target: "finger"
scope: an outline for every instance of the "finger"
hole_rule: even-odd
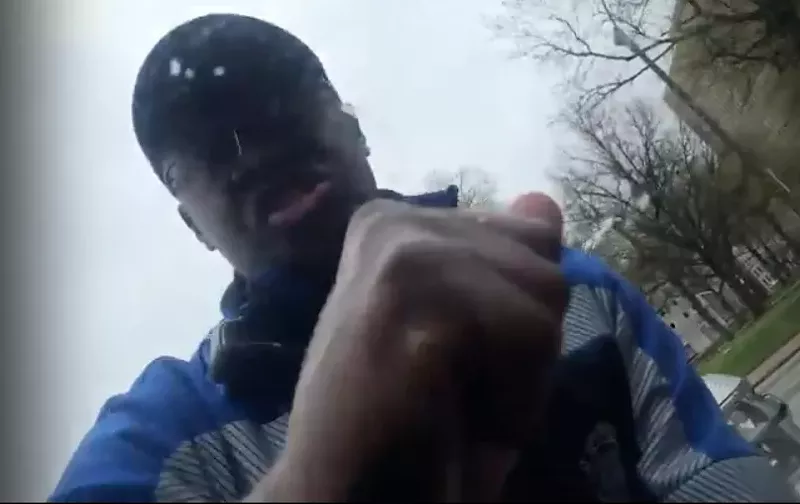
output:
[[[554,262],[560,262],[561,256],[561,228],[547,220],[535,218],[522,218],[516,215],[485,212],[465,212],[465,218],[474,220],[483,225],[524,245],[529,249]]]
[[[477,233],[464,239],[413,241],[396,247],[394,257],[382,274],[389,284],[396,288],[413,291],[415,303],[443,314],[446,307],[456,313],[463,311],[463,302],[449,303],[447,297],[454,290],[472,295],[472,290],[484,289],[484,297],[492,297],[491,284],[483,285],[478,279],[481,274],[493,275],[518,288],[523,295],[539,301],[543,306],[560,315],[567,305],[568,291],[561,272],[560,265],[505,234],[489,229],[479,229]],[[474,225],[470,231],[476,231]]]
[[[558,239],[558,249],[553,251],[558,253],[556,257],[560,258],[561,250],[561,239],[563,235],[563,215],[559,206],[555,201],[544,193],[532,192],[520,196],[513,202],[509,208],[509,214],[527,220],[546,222],[552,229],[554,234]]]
[[[469,427],[479,436],[487,436],[486,442],[505,442],[508,447],[525,440],[539,412],[535,399],[540,393],[550,367],[560,352],[561,328],[564,309],[554,308],[549,302],[529,294],[495,270],[488,268],[474,268],[468,271],[463,268],[445,266],[442,270],[442,282],[449,285],[449,297],[438,301],[437,306],[449,306],[459,317],[450,317],[449,337],[457,344],[458,363],[467,383],[473,383],[467,398],[469,414],[465,417],[474,423]]]
[[[514,243],[502,243],[492,252],[492,256],[486,260],[491,261],[492,267],[508,281],[517,286],[527,294],[536,298],[544,305],[555,312],[560,316],[566,308],[568,300],[568,290],[560,268],[560,264],[538,253],[522,246],[518,246]]]
[[[540,219],[487,211],[456,209],[433,209],[413,207],[403,203],[386,200],[374,200],[362,206],[351,220],[346,242],[360,242],[367,233],[371,234],[375,242],[379,244],[393,243],[399,240],[399,225],[409,226],[419,232],[425,228],[443,237],[456,235],[481,239],[480,230],[473,227],[476,222],[521,243],[551,260],[559,262],[561,250],[561,233],[559,223],[544,218]]]

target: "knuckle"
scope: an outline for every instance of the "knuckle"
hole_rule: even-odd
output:
[[[442,257],[442,246],[435,241],[423,236],[413,238],[407,237],[392,244],[387,251],[383,266],[388,277],[394,279],[413,279],[417,281],[428,279],[430,274],[434,272]]]
[[[431,271],[432,265],[442,263],[438,259],[445,240],[431,226],[425,214],[405,203],[388,200],[373,200],[363,205],[354,214],[348,228],[343,249],[343,258],[350,267],[361,270],[366,266],[384,281],[390,280],[399,285],[404,285],[412,279],[420,281],[420,271]]]
[[[350,221],[350,227],[355,229],[374,228],[376,223],[384,224],[402,214],[401,209],[407,206],[403,203],[389,200],[376,199],[367,202],[360,206],[353,214]]]
[[[392,201],[374,200],[366,203],[356,210],[351,217],[345,235],[343,251],[344,256],[355,255],[361,260],[371,260],[370,256],[374,256],[381,247],[381,242],[386,240],[380,235],[390,235],[396,227],[398,216],[403,213],[395,206],[399,204]]]

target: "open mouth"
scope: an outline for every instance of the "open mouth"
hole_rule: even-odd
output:
[[[271,226],[281,227],[292,226],[301,220],[312,211],[317,208],[320,202],[330,189],[331,183],[328,181],[318,183],[309,193],[294,193],[286,205],[269,215],[268,222]]]
[[[253,191],[248,195],[244,208],[244,216],[245,224],[252,230],[257,229],[265,223],[271,227],[282,229],[290,228],[298,223],[319,207],[324,198],[329,194],[331,187],[331,181],[322,181],[307,189],[274,189],[270,187],[264,187]]]

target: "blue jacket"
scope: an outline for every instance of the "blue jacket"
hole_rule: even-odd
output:
[[[529,451],[509,485],[512,490],[535,483],[540,495],[567,500],[617,500],[640,499],[653,501],[788,500],[793,498],[781,476],[728,426],[710,393],[688,362],[680,339],[667,328],[639,292],[598,260],[576,250],[564,249],[562,268],[572,290],[564,325],[563,357],[548,421],[548,435]],[[75,452],[50,500],[55,501],[239,501],[272,465],[283,447],[288,413],[283,405],[254,409],[229,397],[208,375],[214,329],[188,361],[164,356],[150,363],[127,392],[110,399]]]

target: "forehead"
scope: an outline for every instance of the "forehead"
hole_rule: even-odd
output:
[[[312,139],[295,139],[263,137],[256,139],[244,139],[237,131],[231,131],[230,136],[233,151],[222,156],[210,156],[200,154],[193,148],[171,150],[169,154],[163,157],[157,169],[162,180],[174,194],[187,192],[200,193],[222,187],[245,173],[265,170],[274,175],[281,175],[280,170],[295,169],[306,164],[319,161],[327,150],[322,142]]]
[[[266,137],[260,139],[256,142],[251,140],[247,142],[243,141],[240,134],[236,130],[230,132],[230,147],[223,155],[209,155],[191,146],[183,149],[174,149],[162,158],[160,164],[157,168],[165,182],[183,184],[191,180],[209,180],[218,178],[210,175],[230,174],[260,167],[286,158],[293,148],[292,143],[284,140]]]
[[[269,121],[243,128],[229,127],[207,128],[203,134],[187,136],[170,148],[155,167],[164,182],[172,186],[173,192],[179,188],[174,185],[185,187],[188,183],[220,181],[225,175],[257,168],[262,169],[279,165],[301,163],[333,151],[344,152],[364,143],[364,137],[352,106],[341,102],[335,94],[321,93],[321,99],[315,104],[309,104],[303,120]]]

